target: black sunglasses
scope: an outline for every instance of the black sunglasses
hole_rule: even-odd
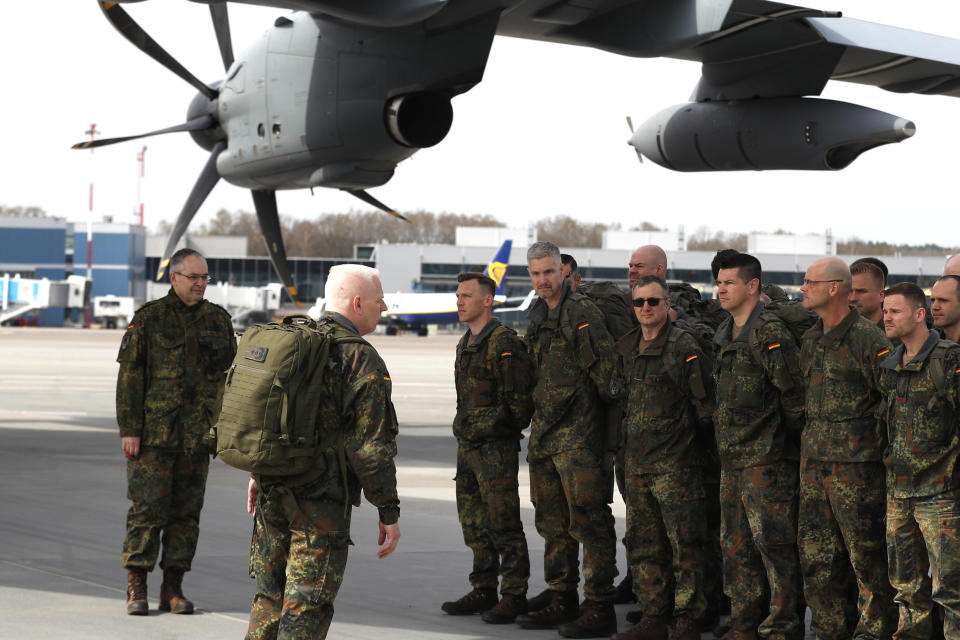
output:
[[[639,308],[643,307],[645,302],[651,307],[657,307],[664,298],[658,297],[648,297],[646,298],[640,297],[638,298],[633,298],[632,302],[634,306]]]

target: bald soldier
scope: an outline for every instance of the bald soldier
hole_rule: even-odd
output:
[[[662,248],[656,245],[646,245],[638,248],[632,253],[628,266],[628,279],[632,290],[639,278],[645,276],[656,276],[666,281],[667,259],[666,254]]]
[[[960,276],[960,254],[954,254],[947,259],[944,268],[943,275],[953,275]]]
[[[798,542],[805,597],[812,613],[812,629],[817,640],[888,639],[891,634],[892,593],[887,574],[884,519],[886,503],[883,458],[886,439],[878,428],[876,413],[883,397],[878,377],[879,363],[890,353],[890,343],[876,324],[848,305],[852,285],[851,270],[838,257],[820,258],[808,267],[802,287],[803,306],[817,313],[819,320],[803,336],[800,359],[806,389],[806,422],[801,435],[800,489]],[[849,621],[858,619],[847,608],[853,605],[846,596],[852,565],[859,588],[859,619],[854,630],[849,628]]]
[[[318,323],[318,330],[328,334],[332,340],[328,364],[334,375],[323,375],[324,388],[316,421],[320,441],[333,443],[334,456],[325,454],[316,468],[294,476],[254,475],[249,482],[247,510],[255,517],[249,570],[257,582],[246,640],[292,640],[325,638],[334,612],[333,603],[342,582],[350,539],[350,505],[360,506],[360,491],[379,511],[378,557],[383,558],[395,551],[400,535],[395,463],[397,423],[391,399],[391,381],[386,366],[375,349],[360,337],[374,331],[385,305],[378,271],[362,265],[337,265],[330,270],[325,289],[328,310]]]

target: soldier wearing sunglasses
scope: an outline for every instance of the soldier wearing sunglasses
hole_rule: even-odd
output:
[[[621,445],[617,458],[623,461],[627,515],[627,556],[641,620],[634,628],[613,637],[619,640],[665,640],[668,636],[668,624],[674,616],[677,622],[670,640],[699,640],[699,622],[708,607],[704,592],[703,551],[706,534],[702,472],[706,461],[704,442],[712,440],[713,389],[709,356],[702,351],[693,335],[669,321],[670,304],[668,284],[658,276],[648,275],[636,279],[631,296],[639,326],[616,343],[622,376],[627,385]]]

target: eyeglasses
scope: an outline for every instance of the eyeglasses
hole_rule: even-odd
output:
[[[201,281],[205,283],[210,283],[213,277],[208,274],[185,274],[181,272],[173,272],[193,282],[197,282]]]
[[[843,281],[839,279],[819,280],[810,280],[805,278],[803,281],[803,286],[807,286],[815,284],[841,282]]]
[[[642,308],[646,302],[650,307],[657,307],[664,298],[658,297],[650,297],[646,298],[640,297],[638,298],[633,298],[632,301],[634,307]]]

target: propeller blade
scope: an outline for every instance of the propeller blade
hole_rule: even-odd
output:
[[[631,133],[631,139],[627,143],[628,145],[633,146],[632,141],[632,137],[634,133],[634,129],[632,119],[629,115],[625,117]],[[639,162],[643,165],[643,156],[638,148],[634,147]]]
[[[378,200],[364,190],[358,190],[342,189],[366,203],[371,205],[389,214],[409,223],[409,220],[398,212]]]
[[[219,3],[210,4],[209,8],[219,48],[225,71],[231,67],[234,61],[230,26],[227,5],[224,1]]]
[[[282,283],[298,308],[302,308],[297,289],[290,273],[281,232],[275,190],[251,190],[257,216],[267,249],[274,268]]]
[[[217,156],[226,148],[226,141],[219,141],[213,148],[178,217],[165,247],[156,277],[157,282],[162,280],[178,242],[181,238],[198,210],[220,178],[216,165]]]
[[[191,85],[208,98],[212,100],[217,97],[217,92],[197,78],[187,70],[144,31],[117,2],[105,0],[99,0],[100,8],[109,21],[124,37],[138,48]]]
[[[72,145],[71,149],[84,149],[100,147],[132,140],[169,133],[178,132],[185,132],[201,130],[215,127],[217,123],[213,117],[208,115],[204,115],[181,124],[166,128],[146,133],[136,135],[113,138],[108,138],[82,142]]]

